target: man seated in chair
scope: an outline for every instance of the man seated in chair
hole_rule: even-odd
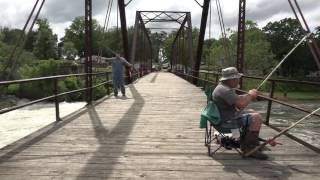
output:
[[[222,70],[222,76],[219,80],[220,82],[214,90],[212,96],[216,103],[218,107],[222,121],[221,127],[226,128],[234,129],[243,127],[246,131],[244,136],[240,140],[240,147],[243,153],[247,152],[259,145],[259,133],[261,126],[262,122],[262,118],[260,114],[251,109],[244,111],[244,108],[249,104],[251,100],[255,99],[258,95],[258,91],[256,89],[252,89],[246,94],[240,95],[236,94],[235,90],[239,85],[239,80],[242,75],[235,67],[229,67]],[[259,151],[258,151],[250,156],[251,157],[259,159],[267,159],[268,156]]]

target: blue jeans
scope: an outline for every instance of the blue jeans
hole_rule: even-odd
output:
[[[251,114],[249,113],[243,113],[242,115],[241,113],[240,120],[240,124],[243,126],[241,127],[251,126],[249,125],[253,122],[253,118]]]
[[[113,85],[114,95],[117,96],[118,94],[118,89],[120,88],[122,95],[125,95],[125,90],[124,83],[123,79],[113,79]]]

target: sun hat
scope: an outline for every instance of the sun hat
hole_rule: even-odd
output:
[[[221,81],[232,79],[236,79],[240,78],[243,74],[238,72],[238,70],[234,67],[227,67],[229,68],[222,69],[221,78],[218,80]]]

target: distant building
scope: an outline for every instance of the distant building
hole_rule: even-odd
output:
[[[99,56],[93,55],[92,56],[92,61],[93,65],[100,65],[107,66],[111,65],[111,61],[110,61],[106,59],[108,58]],[[85,57],[81,58],[80,57],[80,62],[78,63],[82,64],[85,64]]]

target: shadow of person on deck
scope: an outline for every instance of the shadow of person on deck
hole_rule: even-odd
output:
[[[126,156],[124,150],[130,134],[134,126],[143,107],[144,107],[145,101],[136,89],[133,84],[128,86],[130,91],[131,91],[133,102],[130,107],[125,114],[122,115],[115,127],[111,129],[107,129],[106,123],[114,120],[115,119],[105,120],[101,120],[94,106],[89,109],[89,116],[93,126],[94,130],[94,134],[99,144],[98,145],[97,149],[93,154],[91,158],[86,162],[86,166],[79,172],[81,172],[77,177],[77,179],[86,179],[86,177],[109,178],[118,160],[122,156]]]
[[[290,179],[292,175],[292,171],[289,170],[290,168],[284,164],[280,164],[280,163],[275,161],[275,159],[271,157],[270,156],[268,160],[258,160],[251,158],[243,158],[237,154],[221,152],[216,153],[218,154],[213,155],[213,157],[212,157],[215,161],[220,162],[223,166],[223,171],[226,173],[232,173],[239,177],[239,178],[243,178],[248,179],[253,177],[256,178],[261,179],[265,178],[276,179]],[[285,161],[281,161],[284,162],[285,164]],[[277,160],[280,161],[282,160]]]

